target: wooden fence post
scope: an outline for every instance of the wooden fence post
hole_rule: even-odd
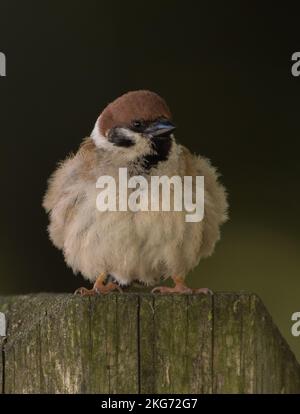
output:
[[[42,294],[0,298],[0,311],[5,313],[8,324],[7,338],[0,340],[0,393],[201,393],[300,393],[300,366],[276,327],[260,299],[256,295],[247,293],[217,293],[213,297],[201,295],[153,295],[149,293],[118,293],[94,298],[81,298],[66,294]]]

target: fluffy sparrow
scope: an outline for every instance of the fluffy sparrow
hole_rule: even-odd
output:
[[[49,232],[50,238],[56,247],[62,250],[67,264],[72,268],[75,273],[79,272],[95,285],[92,289],[80,288],[75,292],[81,295],[93,295],[99,293],[106,293],[137,281],[153,286],[162,278],[171,277],[175,282],[174,287],[158,286],[152,290],[164,293],[175,292],[181,293],[208,292],[207,288],[191,289],[185,285],[184,280],[189,271],[199,264],[200,258],[212,255],[216,243],[220,237],[220,226],[227,218],[226,192],[220,183],[215,169],[206,158],[191,154],[189,150],[176,142],[174,135],[175,126],[172,121],[171,113],[165,101],[158,94],[145,90],[128,92],[109,104],[100,115],[90,136],[83,141],[77,153],[68,157],[58,167],[49,180],[49,186],[44,199],[43,205],[50,217]],[[186,220],[187,211],[150,211],[137,210],[117,211],[99,211],[96,205],[99,192],[96,184],[99,177],[110,176],[118,185],[120,168],[127,168],[128,177],[142,176],[149,185],[148,192],[151,188],[151,176],[183,177],[204,176],[204,215],[202,221],[190,222]],[[120,197],[119,188],[117,184],[115,195],[117,201]]]

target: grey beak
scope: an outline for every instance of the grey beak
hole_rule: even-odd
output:
[[[144,134],[149,135],[150,139],[152,137],[166,137],[170,135],[176,128],[176,127],[171,121],[165,120],[161,120],[163,121],[158,121],[151,124],[149,126],[144,132]]]

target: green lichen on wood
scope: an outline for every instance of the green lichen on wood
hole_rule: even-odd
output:
[[[242,393],[253,392],[253,361],[251,352],[252,348],[250,343],[253,339],[251,335],[250,325],[251,323],[250,298],[252,297],[248,294],[225,294],[221,295],[215,295],[213,303],[213,336],[214,340],[213,361],[214,372],[213,383],[213,393]]]
[[[300,393],[300,370],[299,365],[271,319],[263,304],[255,295],[244,293],[216,294],[212,297],[201,295],[155,295],[140,293],[113,294],[92,298],[82,298],[69,295],[53,295],[45,294],[0,298],[0,311],[5,312],[8,320],[8,337],[0,343],[0,390],[10,393],[213,393]]]
[[[140,313],[140,329],[141,377],[142,393],[152,392],[159,393],[211,393],[211,335],[212,325],[208,317],[211,306],[211,297],[189,295],[181,296],[174,295],[166,296],[158,296],[154,298],[149,295],[141,298]]]
[[[90,299],[90,324],[91,352],[90,359],[91,363],[90,382],[90,392],[99,393],[138,393],[139,386],[138,371],[138,344],[137,337],[138,315],[138,296],[133,294],[127,295],[111,294],[100,298],[94,298]]]

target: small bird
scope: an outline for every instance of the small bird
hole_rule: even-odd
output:
[[[185,283],[185,277],[199,262],[201,258],[211,255],[220,236],[220,225],[226,221],[228,204],[225,188],[219,183],[217,171],[206,158],[192,154],[189,150],[175,140],[174,133],[175,128],[170,110],[164,99],[157,94],[147,90],[139,90],[126,93],[109,104],[101,113],[90,136],[84,139],[76,154],[68,156],[58,167],[49,180],[48,188],[42,203],[51,220],[48,229],[50,238],[55,246],[63,251],[65,261],[75,274],[79,272],[87,279],[94,284],[92,289],[80,288],[74,293],[84,296],[108,293],[137,281],[148,286],[156,286],[162,279],[173,278],[174,286],[157,286],[151,292],[170,293],[207,293],[211,291],[206,288],[191,289]],[[186,211],[141,211],[100,211],[96,207],[97,197],[99,193],[96,183],[100,176],[111,176],[118,182],[120,168],[127,168],[129,178],[138,175],[144,177],[151,186],[150,179],[154,176],[204,177],[204,218],[197,222],[187,222],[185,218]],[[120,197],[117,189],[116,198]]]

